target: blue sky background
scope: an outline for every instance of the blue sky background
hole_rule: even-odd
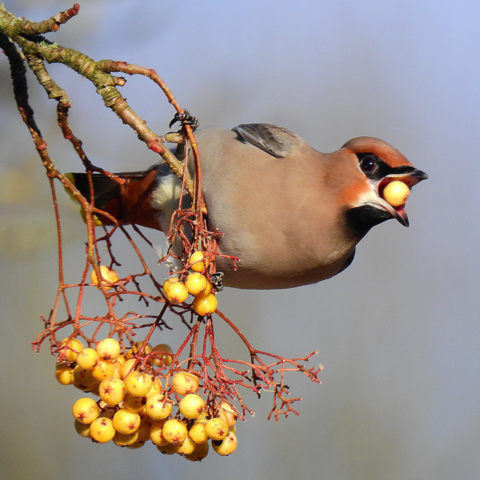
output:
[[[221,307],[260,348],[293,357],[318,349],[315,362],[325,364],[321,386],[291,376],[292,394],[305,398],[298,407],[302,415],[277,423],[266,420],[271,397],[249,400],[257,415],[238,426],[239,449],[227,459],[212,455],[199,465],[159,454],[151,445],[135,451],[88,443],[74,432],[70,408],[80,392],[56,384],[53,359],[46,348],[34,356],[29,344],[41,329],[40,314],[47,314],[53,303],[57,279],[54,227],[47,183],[27,131],[15,110],[5,57],[0,57],[0,287],[2,318],[0,323],[1,405],[0,469],[8,479],[159,478],[257,478],[268,479],[291,478],[349,480],[480,479],[480,349],[479,232],[480,6],[476,1],[249,1],[95,1],[82,1],[80,14],[48,39],[84,52],[95,59],[112,58],[155,68],[171,88],[182,106],[198,117],[202,126],[216,125],[231,128],[240,123],[271,122],[292,129],[320,151],[333,151],[354,136],[373,135],[390,142],[431,177],[414,190],[408,205],[411,228],[407,229],[392,221],[375,228],[360,244],[354,264],[342,274],[322,284],[281,292],[226,291],[219,298]],[[157,160],[107,108],[88,81],[56,64],[48,69],[72,99],[71,123],[93,161],[112,171],[139,170]],[[161,94],[144,78],[130,78],[122,93],[155,132],[164,133],[173,112]],[[56,130],[53,104],[31,80],[30,94],[36,117],[56,164],[65,171],[79,169],[78,159]],[[60,206],[66,213],[67,266],[73,273],[80,270],[85,234],[72,203],[62,197]],[[62,2],[11,0],[5,6],[17,15],[40,20],[72,5]],[[227,352],[242,355],[227,332],[219,328]],[[178,328],[165,339],[169,343],[179,342],[184,331]]]

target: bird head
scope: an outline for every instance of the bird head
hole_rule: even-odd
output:
[[[417,169],[396,149],[384,141],[370,137],[358,137],[349,141],[337,152],[347,161],[354,180],[342,188],[342,200],[344,204],[348,205],[347,216],[349,226],[356,235],[362,237],[374,226],[394,217],[403,225],[408,227],[409,223],[405,207],[406,199],[398,204],[393,205],[384,198],[384,191],[388,184],[394,181],[400,181],[408,187],[408,191],[415,185],[421,181],[428,178],[427,174]]]

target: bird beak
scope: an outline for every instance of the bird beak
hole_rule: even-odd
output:
[[[391,181],[400,181],[406,184],[410,189],[419,182],[428,178],[428,175],[422,171],[414,168],[415,167],[398,167],[403,171],[400,173],[393,173],[383,178],[378,185],[378,195],[382,201],[382,206],[405,227],[409,227],[409,222],[405,207],[406,202],[399,206],[392,206],[383,198],[383,190]]]

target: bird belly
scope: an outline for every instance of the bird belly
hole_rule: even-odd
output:
[[[233,256],[240,259],[234,263],[228,257],[217,257],[217,270],[224,273],[224,284],[232,288],[249,289],[287,289],[319,282],[332,277],[341,271],[348,260],[354,252],[355,246],[340,243],[336,246],[331,246],[328,251],[311,249],[299,244],[293,244],[286,238],[281,238],[281,235],[270,235],[270,240],[259,238],[245,230],[230,238],[227,230],[224,236],[219,242],[219,253],[228,256]]]

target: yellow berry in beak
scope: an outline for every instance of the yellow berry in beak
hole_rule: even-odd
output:
[[[398,207],[404,205],[410,193],[409,187],[404,183],[400,181],[392,181],[384,188],[383,193],[383,197],[388,203],[394,207]]]

